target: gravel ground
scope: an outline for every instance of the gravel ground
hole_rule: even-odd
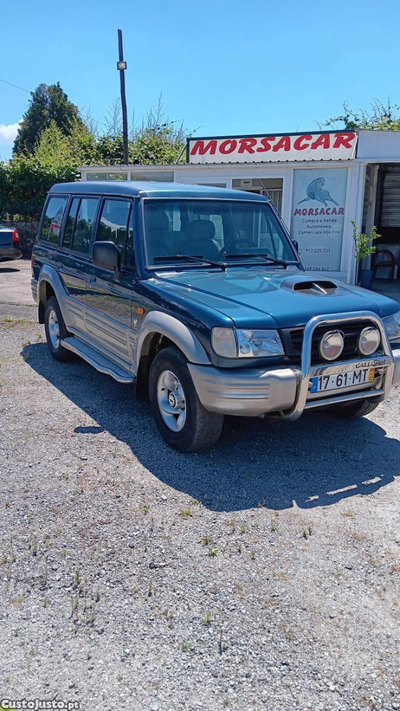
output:
[[[34,307],[0,304],[1,537],[0,550],[0,698],[77,700],[84,711],[168,711],[269,710],[347,711],[400,709],[399,632],[399,532],[400,412],[398,391],[369,418],[345,424],[318,412],[291,423],[228,419],[220,444],[207,453],[183,455],[168,449],[159,438],[146,405],[135,402],[131,388],[98,373],[82,361],[59,365],[50,358]]]

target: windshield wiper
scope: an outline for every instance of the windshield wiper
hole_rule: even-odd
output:
[[[224,271],[226,271],[227,265],[221,262],[216,262],[202,257],[202,256],[189,255],[179,254],[174,255],[156,256],[152,259],[156,262],[176,260],[183,261],[191,261],[200,262],[219,268]]]
[[[238,253],[234,254],[226,254],[224,258],[256,258],[260,257],[269,261],[273,264],[284,266],[286,269],[290,262],[281,259],[277,259],[267,254],[243,253]]]

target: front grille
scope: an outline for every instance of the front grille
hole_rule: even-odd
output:
[[[319,350],[319,344],[324,334],[329,331],[339,329],[344,333],[345,339],[345,344],[343,352],[338,360],[350,360],[359,356],[357,349],[357,344],[360,333],[365,328],[370,326],[374,327],[375,323],[368,321],[355,321],[351,322],[339,322],[334,324],[318,326],[313,333],[311,360],[312,364],[327,363],[320,355]],[[281,336],[284,344],[286,355],[294,362],[300,362],[303,339],[304,327],[296,327],[281,330]]]

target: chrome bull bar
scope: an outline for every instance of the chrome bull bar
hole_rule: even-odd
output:
[[[374,312],[363,311],[359,312],[349,312],[315,316],[308,321],[304,328],[301,358],[301,366],[298,372],[296,398],[292,408],[284,413],[285,419],[296,420],[303,414],[304,410],[326,405],[352,401],[367,397],[381,397],[385,399],[389,395],[393,379],[395,365],[390,344],[382,321]],[[307,398],[309,390],[309,381],[314,372],[311,366],[312,350],[312,341],[315,329],[321,325],[335,325],[339,323],[357,321],[361,320],[373,322],[380,332],[383,357],[379,358],[359,356],[361,360],[372,361],[376,360],[377,366],[382,365],[380,361],[385,360],[383,364],[385,371],[383,375],[382,388],[366,390],[323,398],[307,403]],[[329,361],[328,367],[347,365],[349,361],[339,361],[335,362]]]

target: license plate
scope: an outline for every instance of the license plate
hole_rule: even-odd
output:
[[[337,373],[329,375],[321,375],[310,379],[311,386],[308,392],[313,393],[344,388],[346,387],[371,383],[374,379],[374,368],[366,368],[347,372]]]

